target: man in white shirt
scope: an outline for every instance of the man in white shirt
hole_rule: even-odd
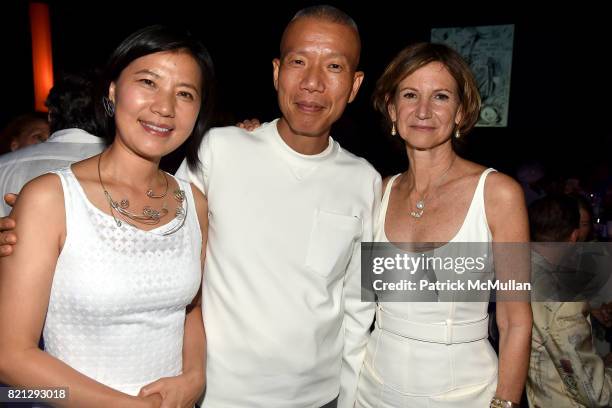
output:
[[[0,156],[0,195],[11,193],[18,193],[25,184],[32,179],[57,168],[60,168],[100,153],[105,148],[103,139],[95,136],[99,131],[98,126],[94,120],[92,97],[93,91],[93,81],[86,76],[66,75],[51,89],[46,104],[49,109],[49,121],[52,134],[46,142],[29,146],[7,154]],[[10,213],[11,208],[1,199],[2,203],[0,210],[0,216],[4,217]]]
[[[189,179],[207,193],[209,208],[209,237],[203,286],[203,313],[207,335],[207,388],[203,404],[204,408],[229,407],[353,407],[358,376],[374,311],[374,305],[360,301],[360,241],[372,241],[373,213],[380,199],[380,176],[367,162],[342,149],[330,136],[330,129],[356,95],[364,75],[357,71],[360,49],[359,35],[354,22],[343,12],[328,6],[317,6],[302,10],[290,23],[282,36],[280,58],[273,61],[274,81],[282,117],[250,133],[235,127],[212,129],[204,139],[199,152],[202,168],[191,172],[184,162],[177,174]]]

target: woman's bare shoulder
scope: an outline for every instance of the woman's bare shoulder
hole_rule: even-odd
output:
[[[501,172],[492,172],[487,177],[485,185],[485,198],[490,200],[501,201],[523,199],[523,191],[519,183],[511,177]]]
[[[37,177],[25,184],[21,191],[17,200],[16,206],[23,201],[31,201],[30,205],[36,206],[47,205],[56,202],[63,203],[63,188],[59,176],[55,174],[49,173]]]
[[[45,174],[34,179],[29,182],[23,187],[11,212],[11,218],[15,219],[17,225],[16,230],[18,235],[30,230],[34,229],[38,238],[45,236],[50,238],[58,234],[62,234],[65,229],[65,217],[64,194],[61,181],[58,175],[54,174]]]

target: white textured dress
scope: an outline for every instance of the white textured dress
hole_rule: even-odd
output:
[[[125,223],[119,228],[112,217],[98,209],[89,200],[69,167],[53,172],[60,177],[64,195],[66,218],[66,239],[56,266],[44,329],[45,351],[88,377],[127,394],[136,395],[143,386],[162,377],[179,375],[182,370],[182,350],[186,307],[198,292],[201,276],[200,256],[202,239],[190,185],[177,179],[187,198],[183,203],[186,214],[184,221],[175,218],[167,224],[149,231],[140,230]],[[172,234],[163,235],[177,227],[184,222],[183,226]]]
[[[357,407],[370,408],[397,408],[401,407],[422,408],[487,408],[497,386],[497,357],[488,340],[488,302],[450,302],[380,302],[377,306],[377,322],[368,344],[358,388]],[[491,242],[492,238],[485,214],[484,197],[485,178],[494,169],[487,169],[481,175],[466,217],[459,231],[450,242]],[[391,189],[397,174],[388,182],[381,205],[380,218],[375,236],[377,242],[389,242],[384,231],[385,220]]]

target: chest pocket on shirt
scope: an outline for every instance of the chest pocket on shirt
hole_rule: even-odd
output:
[[[333,213],[321,210],[317,210],[314,219],[314,224],[311,231],[306,257],[306,267],[321,276],[326,278],[332,275],[335,270],[344,270],[351,255],[353,244],[361,236],[362,224],[361,219],[356,216]]]

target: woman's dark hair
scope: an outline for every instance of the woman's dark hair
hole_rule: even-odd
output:
[[[101,97],[107,97],[110,84],[118,79],[122,71],[131,63],[138,58],[155,53],[168,51],[185,52],[192,56],[200,66],[202,77],[202,97],[200,109],[193,132],[186,141],[186,157],[188,165],[193,169],[199,167],[198,149],[204,135],[211,126],[214,107],[214,69],[211,57],[202,43],[188,32],[180,29],[159,25],[154,25],[139,30],[128,37],[118,46],[112,54],[105,69],[101,83],[101,95],[96,102],[96,115],[100,123],[104,124],[104,136],[109,144],[113,141],[115,134],[115,128],[114,119],[106,116]]]

